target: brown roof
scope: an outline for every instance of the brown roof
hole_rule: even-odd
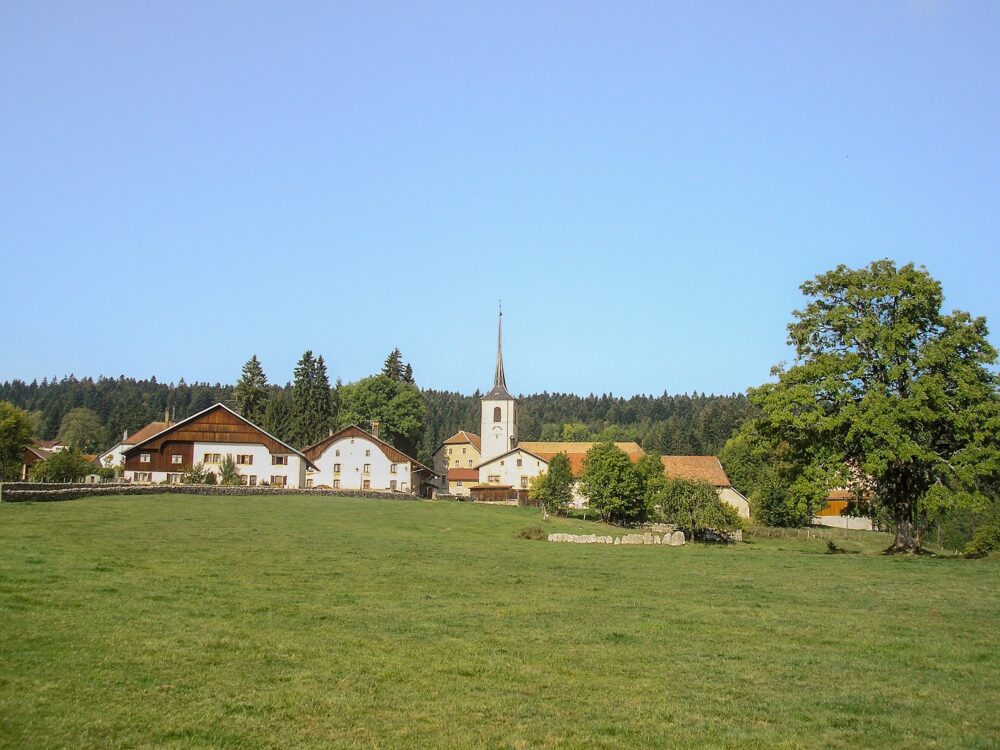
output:
[[[477,469],[471,468],[456,468],[447,470],[447,477],[448,481],[478,481],[479,473]]]
[[[477,451],[481,452],[481,436],[461,430],[443,442],[443,445],[456,444],[471,444]]]
[[[320,457],[331,444],[344,437],[353,437],[367,439],[377,444],[385,455],[393,462],[402,463],[410,463],[418,469],[433,473],[433,471],[415,459],[409,456],[382,440],[374,436],[355,425],[351,425],[336,432],[311,446],[307,447],[303,452],[310,461]]]
[[[582,472],[584,460],[588,451],[600,443],[596,442],[585,442],[532,441],[519,443],[518,447],[528,451],[548,462],[559,453],[566,453],[570,463],[573,475],[577,476]],[[615,442],[616,446],[627,454],[632,462],[636,463],[645,453],[639,444],[635,442]]]
[[[146,425],[138,430],[133,434],[121,440],[120,445],[134,445],[145,440],[150,437],[157,434],[170,426],[170,422],[160,421],[155,421]]]
[[[46,440],[36,439],[34,441],[34,445],[39,448],[46,451],[50,451],[57,446],[61,446],[65,444],[59,439]]]
[[[669,479],[682,479],[706,481],[717,487],[730,487],[731,483],[718,459],[714,456],[661,456],[661,462],[664,467],[665,476]]]

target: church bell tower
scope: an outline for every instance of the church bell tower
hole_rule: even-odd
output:
[[[498,315],[498,346],[493,389],[481,398],[481,461],[485,462],[492,458],[503,454],[517,446],[517,400],[507,391],[502,355],[502,307]]]

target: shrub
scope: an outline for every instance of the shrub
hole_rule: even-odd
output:
[[[543,528],[537,525],[522,528],[515,532],[514,536],[520,539],[524,539],[545,541],[548,537],[548,532]]]
[[[651,499],[663,520],[677,525],[686,531],[693,541],[698,536],[700,531],[729,532],[743,529],[743,524],[735,508],[721,500],[714,486],[704,481],[677,479],[665,482],[662,488],[653,495]]]
[[[1000,551],[1000,518],[989,523],[979,527],[966,547],[966,553],[976,555],[981,555],[996,551]]]

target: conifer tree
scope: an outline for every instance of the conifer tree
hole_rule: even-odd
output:
[[[404,373],[401,352],[399,348],[395,348],[386,359],[383,367],[382,374],[394,381],[398,382],[403,380]]]
[[[407,363],[404,368],[403,373],[402,380],[406,383],[411,385],[415,384],[413,369],[411,364]]]
[[[291,432],[293,442],[302,447],[312,444],[324,436],[332,424],[331,401],[331,392],[325,363],[322,357],[314,358],[311,351],[306,350],[295,369],[295,377],[292,389]]]
[[[237,382],[234,393],[237,410],[247,419],[256,424],[261,424],[263,419],[268,399],[267,379],[258,358],[254,355],[243,367],[241,376]]]

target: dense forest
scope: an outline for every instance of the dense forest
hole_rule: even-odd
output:
[[[635,440],[648,450],[666,454],[715,454],[752,413],[752,407],[743,394],[727,396],[696,395],[616,397],[610,394],[584,396],[544,393],[520,397],[519,429],[521,440]],[[104,448],[115,444],[126,429],[131,432],[169,413],[171,419],[179,420],[220,401],[236,408],[235,388],[231,385],[181,382],[174,384],[128,378],[82,378],[70,377],[28,383],[18,380],[0,383],[0,400],[9,401],[33,414],[38,438],[54,439],[67,412],[81,407],[94,411],[102,424]],[[409,448],[416,450],[418,458],[426,462],[443,440],[460,429],[479,432],[479,393],[470,395],[426,389],[420,391],[425,406],[419,436]],[[267,386],[271,395],[289,401],[291,386]],[[331,403],[342,403],[337,393],[340,383],[332,389]],[[341,422],[334,413],[332,424]]]

